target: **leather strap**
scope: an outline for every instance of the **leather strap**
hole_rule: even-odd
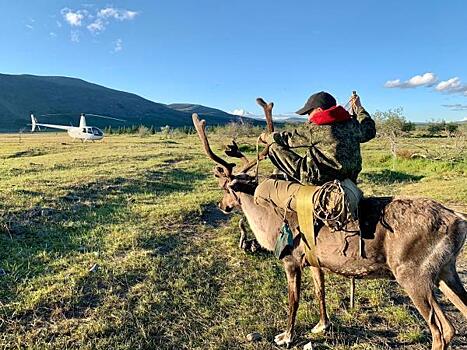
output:
[[[300,187],[296,196],[298,218],[300,229],[305,239],[305,254],[306,258],[311,265],[315,267],[320,267],[319,261],[316,254],[316,239],[314,230],[313,195],[319,187],[315,186],[306,185]]]

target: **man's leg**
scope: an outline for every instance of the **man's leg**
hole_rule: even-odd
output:
[[[286,210],[296,211],[296,201],[295,196],[302,185],[298,183],[289,181],[273,179],[267,179],[257,186],[254,196],[255,203],[262,206],[267,206],[272,205],[276,208],[279,208],[282,214]]]

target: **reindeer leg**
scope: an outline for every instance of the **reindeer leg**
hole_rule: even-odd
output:
[[[241,232],[241,234],[239,242],[239,248],[245,250],[246,250],[246,244],[247,236],[247,232],[245,227],[243,217],[239,222],[239,228]]]
[[[440,277],[440,282],[439,287],[442,292],[454,305],[463,315],[467,320],[467,293],[463,286],[461,281],[456,270],[455,261],[453,261],[449,263],[449,265],[445,266],[441,272]]]
[[[331,325],[327,313],[326,309],[325,292],[324,273],[320,268],[316,267],[311,267],[315,291],[316,296],[319,302],[320,312],[320,319],[318,323],[314,327],[311,332],[314,333],[321,333],[328,329]]]
[[[255,252],[263,250],[263,249],[256,239],[246,239],[248,238],[247,231],[244,221],[243,217],[239,222],[239,226],[241,233],[240,239],[239,242],[239,248],[246,252],[248,252],[255,253]]]
[[[451,340],[455,333],[455,330],[451,323],[446,317],[439,305],[433,292],[433,278],[430,276],[422,275],[414,279],[412,274],[408,274],[405,276],[396,276],[396,279],[408,294],[418,310],[428,324],[432,335],[432,350],[446,350]]]
[[[293,256],[286,256],[283,260],[286,273],[287,277],[288,287],[288,299],[289,305],[288,318],[288,322],[286,331],[276,336],[274,340],[277,345],[286,345],[288,348],[292,342],[294,334],[294,328],[296,316],[299,304],[300,289],[301,281],[301,270],[300,265],[297,261]]]

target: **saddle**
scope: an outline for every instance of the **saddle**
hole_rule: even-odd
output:
[[[315,226],[319,227],[324,224],[334,231],[342,230],[350,223],[358,223],[358,208],[360,200],[363,198],[363,193],[349,178],[342,181],[336,180],[326,183],[319,187],[306,185],[301,187],[296,195],[298,219],[300,228],[304,238],[305,244],[305,256],[308,262],[313,266],[320,267],[316,252],[316,237],[318,231]]]

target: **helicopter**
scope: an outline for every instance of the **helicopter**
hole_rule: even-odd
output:
[[[102,130],[96,127],[92,126],[88,126],[86,123],[86,118],[84,113],[81,113],[79,126],[67,126],[63,125],[49,124],[39,123],[33,113],[31,116],[32,128],[31,132],[34,132],[36,129],[40,131],[40,127],[52,128],[57,129],[66,130],[69,136],[75,139],[79,139],[83,141],[93,141],[100,140],[104,138],[104,134]],[[108,117],[99,115],[91,114],[87,115],[92,116],[108,119],[112,119],[124,122],[124,120],[116,118]]]

